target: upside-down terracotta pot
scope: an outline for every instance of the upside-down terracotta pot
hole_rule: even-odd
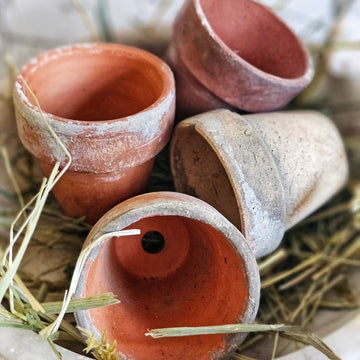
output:
[[[64,152],[51,134],[42,118],[36,103],[23,82],[22,77],[35,94],[47,121],[72,155],[72,163],[69,169],[54,188],[54,195],[67,215],[74,217],[85,216],[89,222],[94,222],[117,203],[142,191],[152,168],[154,157],[168,142],[173,126],[175,95],[173,74],[167,65],[157,57],[143,50],[118,44],[90,44],[74,45],[53,50],[42,54],[25,65],[15,83],[14,99],[18,131],[21,140],[27,150],[40,160],[44,174],[48,176],[55,162],[60,160],[63,167],[67,161]]]
[[[346,156],[341,138],[336,128],[328,118],[319,113],[310,111],[281,112],[246,115],[242,116],[227,110],[215,110],[185,120],[178,124],[174,133],[171,146],[171,163],[176,190],[201,198],[213,206],[236,226],[250,243],[257,257],[271,253],[279,244],[285,231],[300,221],[323,204],[344,186],[347,180],[348,168]]]
[[[168,327],[220,325],[240,322],[249,323],[254,320],[258,307],[260,287],[258,270],[255,258],[247,242],[240,232],[214,208],[200,200],[184,194],[167,192],[159,192],[141,195],[125,201],[108,212],[97,222],[89,234],[84,245],[88,245],[104,234],[124,229],[141,229],[141,235],[109,238],[93,248],[84,266],[76,293],[77,298],[112,291],[120,301],[118,305],[78,312],[76,318],[79,325],[91,330],[99,337],[105,328],[110,341],[116,340],[120,359],[144,360],[165,359],[196,359],[200,360],[221,359],[237,348],[246,334],[212,335],[155,339],[144,335],[151,329]]]
[[[250,112],[268,111],[282,108],[312,80],[313,67],[308,53],[298,38],[279,17],[266,7],[251,0],[187,0],[177,17],[174,24],[172,40],[165,58],[173,69],[175,74],[177,91],[177,110],[183,114],[192,115],[215,108],[232,106]]]

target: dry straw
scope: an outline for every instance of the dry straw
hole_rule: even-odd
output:
[[[357,297],[350,283],[349,275],[360,263],[360,179],[354,179],[346,190],[322,210],[288,233],[280,248],[271,255],[259,262],[259,269],[262,280],[262,295],[257,324],[232,324],[216,327],[157,329],[149,329],[147,335],[152,337],[198,335],[211,333],[252,332],[246,342],[231,356],[232,360],[255,360],[243,353],[252,347],[256,347],[266,338],[273,334],[273,345],[270,351],[272,360],[292,343],[311,345],[331,359],[339,359],[317,336],[306,330],[316,316],[319,309],[332,309],[337,310],[354,309],[359,306]],[[17,182],[13,164],[7,152],[5,144],[6,138],[2,136],[0,145],[6,171],[13,186],[14,193],[0,188],[1,193],[11,200],[17,199],[22,209],[17,215],[5,210],[0,211],[0,229],[7,228],[10,232],[8,249],[0,253],[0,299],[8,299],[9,310],[0,307],[0,326],[29,329],[45,336],[61,359],[53,343],[57,338],[70,338],[78,342],[85,343],[79,331],[73,324],[63,319],[64,313],[119,303],[111,293],[84,299],[72,299],[72,294],[85,258],[92,248],[84,248],[76,265],[69,289],[62,302],[43,302],[49,290],[46,284],[40,282],[37,296],[34,296],[20,277],[21,271],[20,265],[26,250],[35,240],[45,244],[49,232],[60,241],[72,241],[80,243],[89,227],[81,219],[76,221],[64,217],[57,208],[46,202],[51,189],[70,165],[71,157],[58,138],[68,161],[62,171],[57,162],[49,178],[45,179],[36,193],[26,202]],[[312,106],[318,109],[332,110],[328,105],[313,103],[314,95],[327,70],[327,60],[339,22],[352,1],[345,1],[329,34],[328,40],[322,49],[315,80],[308,90],[297,100],[295,107]],[[86,351],[91,352],[99,360],[117,360],[116,343],[108,343],[105,331],[99,339],[86,330],[80,329],[86,339]],[[167,151],[166,150],[157,158],[149,190],[173,190]],[[359,137],[345,140],[350,153],[359,158]],[[98,33],[84,9],[77,7],[93,36],[98,38]],[[123,236],[123,231],[104,235],[92,244],[96,246],[110,236]],[[36,229],[41,215],[50,219],[43,227],[44,232]],[[15,257],[13,257],[13,246],[22,239]],[[289,1],[279,0],[277,6],[284,7]],[[32,95],[39,109],[36,97]],[[74,5],[78,5],[79,1],[73,1]],[[136,230],[126,234],[136,234]],[[284,339],[289,343],[284,345]],[[29,182],[33,181],[29,175]]]
[[[64,300],[59,308],[58,303],[40,304],[26,287],[17,274],[21,262],[29,245],[50,192],[57,182],[70,166],[72,159],[67,149],[53,130],[43,114],[41,107],[35,95],[24,79],[20,76],[21,80],[34,100],[43,120],[51,133],[65,153],[67,161],[60,171],[60,161],[56,162],[49,178],[44,178],[39,190],[27,204],[23,206],[11,224],[10,229],[9,244],[6,250],[1,254],[0,281],[0,304],[6,296],[9,301],[10,311],[1,308],[1,316],[0,326],[28,328],[37,332],[44,338],[48,340],[58,357],[62,358],[52,342],[59,336],[58,331],[61,327],[78,339],[77,332],[62,319],[70,306],[72,312],[101,306],[106,306],[119,303],[113,298],[113,294],[105,294],[101,296],[75,300],[72,299],[76,289],[82,269],[89,254],[94,247],[100,245],[106,238],[136,235],[141,232],[136,229],[117,231],[105,234],[82,250],[76,264],[70,284],[69,289],[65,291]],[[20,189],[12,172],[6,148],[2,146],[2,154],[9,177],[19,198],[20,205],[24,203],[21,194]],[[14,246],[21,236],[23,237],[15,258],[13,260],[13,250]],[[24,215],[24,220],[19,226],[18,232],[14,228]],[[11,69],[15,68],[12,62],[8,59]],[[55,312],[59,314],[55,319],[51,314]],[[28,215],[27,211],[34,203]]]

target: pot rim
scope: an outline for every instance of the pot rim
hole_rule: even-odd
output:
[[[240,320],[246,323],[253,322],[256,316],[260,299],[260,278],[258,269],[256,259],[248,242],[238,229],[214,208],[205,202],[189,195],[180,193],[163,191],[143,194],[124,201],[106,213],[94,226],[87,237],[84,244],[84,248],[101,236],[107,233],[124,229],[139,220],[143,218],[155,216],[179,216],[196,220],[211,226],[228,239],[242,260],[244,272],[249,286],[248,293],[247,306]],[[89,264],[93,262],[99,251],[102,244],[109,239],[105,239],[99,244],[91,250],[81,272],[80,280],[75,292],[75,297],[81,297],[86,288],[86,275],[90,268]],[[96,329],[92,323],[89,311],[87,310],[75,313],[75,317],[80,326],[89,328],[100,338],[101,334]],[[244,333],[226,335],[225,339],[227,346],[226,354],[236,349],[246,336]],[[172,204],[169,210],[169,204]]]
[[[14,90],[14,99],[23,113],[31,113],[35,116],[39,116],[40,111],[36,104],[32,103],[26,94],[25,85],[22,79],[22,74],[26,71],[34,71],[40,66],[60,56],[67,56],[74,52],[80,52],[84,51],[89,53],[98,54],[102,52],[110,52],[115,55],[120,56],[124,54],[128,57],[135,57],[148,62],[158,69],[158,74],[161,78],[163,82],[163,90],[154,103],[136,113],[126,116],[118,118],[105,120],[79,120],[62,117],[44,110],[40,110],[44,116],[48,121],[57,123],[56,130],[64,134],[69,134],[68,125],[72,128],[71,134],[82,133],[87,135],[90,133],[97,133],[96,128],[108,128],[111,133],[118,133],[123,131],[124,123],[128,127],[140,117],[147,113],[151,116],[154,112],[163,114],[168,112],[175,95],[173,73],[167,64],[157,56],[144,50],[131,46],[113,43],[91,42],[89,43],[79,43],[57,47],[57,48],[42,53],[31,59],[21,68],[20,73],[15,79]],[[157,119],[161,120],[161,116]]]

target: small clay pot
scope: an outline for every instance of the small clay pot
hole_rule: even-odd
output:
[[[256,260],[247,242],[240,232],[216,210],[202,201],[184,194],[165,192],[143,194],[125,201],[111,210],[98,221],[89,234],[84,245],[88,245],[104,234],[124,229],[141,229],[141,235],[109,238],[93,248],[84,266],[75,297],[84,297],[112,291],[120,301],[118,305],[77,312],[76,318],[79,325],[92,331],[100,338],[102,330],[106,329],[109,341],[117,340],[117,349],[121,358],[139,360],[170,359],[178,360],[189,359],[210,360],[223,358],[238,347],[246,335],[242,333],[227,335],[211,335],[154,339],[145,335],[149,329],[184,326],[201,326],[253,322],[258,308],[260,285]]]
[[[183,114],[192,115],[202,112],[205,108],[203,100],[197,105],[198,98],[209,99],[206,110],[222,107],[219,102],[250,112],[268,111],[280,109],[308,85],[312,78],[313,68],[308,52],[297,37],[278,16],[266,7],[250,0],[187,0],[174,22],[173,37],[166,58],[175,74],[178,97],[177,102],[177,110]]]
[[[69,169],[54,188],[54,195],[67,215],[73,217],[86,216],[87,221],[94,222],[108,210],[121,201],[141,192],[144,188],[153,165],[154,157],[168,142],[173,127],[175,95],[173,74],[167,65],[157,57],[143,50],[118,44],[97,43],[77,45],[56,49],[43,54],[32,60],[22,68],[21,74],[37,97],[46,119],[72,155],[73,160]],[[26,149],[39,159],[44,173],[48,177],[55,162],[60,160],[63,167],[67,160],[63,151],[49,131],[44,122],[33,98],[25,86],[22,78],[18,77],[15,84],[14,99],[18,131],[20,138]]]
[[[281,112],[247,115],[242,116],[227,110],[215,110],[183,121],[176,126],[171,145],[171,163],[176,190],[193,195],[200,198],[213,206],[236,226],[250,243],[257,257],[269,254],[279,245],[285,231],[300,221],[323,204],[346,184],[348,173],[348,166],[345,151],[339,133],[331,121],[320,113],[309,111]]]

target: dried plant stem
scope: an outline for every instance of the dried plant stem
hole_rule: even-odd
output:
[[[82,4],[79,0],[72,0],[70,1],[74,4],[73,5],[79,13],[82,18],[82,19],[89,31],[91,35],[93,41],[99,42],[102,41],[101,35],[100,34],[95,25],[93,20],[90,17],[88,13]]]
[[[295,310],[290,317],[290,323],[293,323],[303,309],[307,306],[309,298],[310,298],[315,291],[317,287],[317,285],[316,283],[312,283],[307,292],[303,297],[299,305]]]
[[[263,261],[258,264],[260,275],[264,275],[265,274],[269,271],[275,266],[277,265],[287,258],[288,254],[288,252],[283,248],[278,250],[268,257]]]
[[[323,46],[321,50],[321,55],[316,67],[315,71],[315,75],[312,81],[306,90],[302,94],[298,96],[297,100],[297,104],[301,106],[305,105],[311,102],[320,85],[324,79],[328,72],[328,67],[329,59],[331,52],[331,44],[334,43],[334,40],[339,31],[340,26],[343,18],[346,13],[354,1],[355,0],[346,0],[342,5],[338,12],[331,28]]]
[[[351,210],[352,205],[352,201],[350,201],[334,207],[332,207],[312,216],[304,220],[301,224],[302,226],[305,225],[321,221],[322,220],[329,218],[344,212],[347,211]]]
[[[288,319],[289,315],[285,305],[282,300],[276,288],[272,286],[271,291],[273,298],[278,305],[282,318],[285,322],[288,322]]]
[[[178,327],[174,328],[154,329],[145,334],[146,336],[150,336],[153,338],[174,337],[191,336],[197,335],[220,334],[225,334],[245,332],[252,332],[275,331],[284,331],[288,329],[292,329],[292,326],[288,326],[281,324],[274,325],[260,324],[234,324],[230,325],[209,326],[199,327]]]
[[[36,296],[36,298],[38,302],[43,302],[45,299],[48,293],[49,288],[47,284],[44,282],[43,282],[40,287]]]
[[[328,348],[320,338],[314,334],[306,334],[297,332],[287,331],[289,332],[284,332],[279,335],[290,340],[294,340],[300,343],[302,343],[306,345],[310,345],[320,351],[328,357],[329,359],[334,360],[342,360],[337,356],[336,356],[330,348]]]
[[[262,333],[256,335],[242,344],[241,345],[238,349],[237,352],[240,352],[244,351],[244,350],[249,348],[255,344],[256,343],[263,339],[266,336]],[[235,354],[239,355],[237,353]]]
[[[232,354],[230,358],[233,360],[258,360],[238,353],[233,353],[235,354]]]
[[[70,301],[69,305],[66,310],[67,313],[95,308],[99,307],[112,305],[117,304],[121,301],[115,299],[113,293],[106,293],[104,294],[96,295],[89,297],[85,298],[73,299]],[[60,300],[59,302],[47,302],[41,304],[43,308],[47,314],[57,314],[61,311],[63,304]]]
[[[306,268],[318,262],[321,258],[321,254],[315,254],[315,255],[308,259],[300,263],[300,264],[289,270],[276,275],[265,280],[261,283],[261,288],[264,289],[292,275],[297,273]]]
[[[5,167],[9,178],[13,187],[18,198],[19,203],[22,209],[25,205],[24,200],[22,196],[20,188],[17,182],[11,167],[8,154],[7,149],[5,146],[1,146],[1,153],[4,160]]]
[[[279,332],[276,332],[275,335],[274,344],[271,360],[274,360],[275,359],[278,345],[279,336]]]
[[[345,275],[344,274],[340,274],[328,283],[326,281],[325,284],[321,290],[315,294],[308,300],[308,304],[312,304],[313,303],[317,300],[322,298],[326,292],[333,288],[338,284],[345,279]]]
[[[335,268],[342,264],[342,259],[347,259],[360,250],[360,236],[359,236],[356,241],[350,244],[344,251],[339,258],[336,259],[327,266],[325,267],[320,271],[316,273],[311,277],[314,281],[318,280],[318,279],[331,271]]]
[[[294,278],[285,283],[280,286],[279,285],[279,290],[282,291],[283,291],[298,285],[302,282],[304,281],[320,267],[320,265],[319,264],[315,264],[308,269],[304,271]]]
[[[69,288],[65,293],[62,308],[56,320],[51,324],[44,329],[40,331],[39,335],[45,338],[50,338],[56,333],[60,326],[64,316],[66,312],[72,297],[74,294],[79,281],[80,275],[88,256],[93,248],[99,245],[106,239],[113,237],[120,237],[125,236],[136,235],[140,234],[140,230],[136,229],[129,230],[123,230],[104,234],[84,249],[81,252],[75,267],[74,272]]]
[[[0,280],[0,302],[1,302],[19,267],[21,261],[27,248],[40,216],[42,208],[45,204],[45,201],[54,181],[58,171],[59,163],[57,163],[54,168],[54,170],[51,174],[48,181],[44,181],[44,182],[40,190],[40,193],[38,197],[36,202],[36,206],[27,219],[31,219],[27,223],[25,234],[24,238],[16,256],[13,263],[12,262],[11,266],[9,261],[9,267],[7,271],[4,276]]]
[[[350,301],[345,301],[325,300],[321,300],[320,305],[322,307],[336,310],[351,309],[357,308],[359,305],[357,301],[349,302]]]

